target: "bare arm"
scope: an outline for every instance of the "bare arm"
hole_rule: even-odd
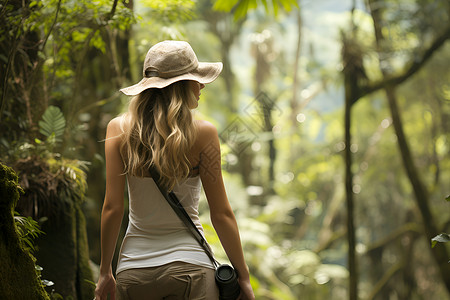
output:
[[[98,300],[106,299],[108,293],[111,293],[111,299],[115,299],[115,282],[112,273],[112,268],[111,264],[124,211],[124,201],[123,196],[125,184],[124,165],[120,153],[120,119],[116,118],[108,124],[105,145],[106,171],[106,190],[101,219],[101,253],[100,276],[95,293]]]
[[[201,126],[200,137],[203,149],[200,154],[200,174],[202,182],[209,205],[211,220],[223,247],[230,261],[238,273],[241,287],[243,292],[242,299],[254,299],[253,291],[250,285],[249,275],[249,271],[244,258],[237,222],[227,197],[223,181],[221,167],[221,163],[220,144],[216,128],[211,123],[203,122]]]

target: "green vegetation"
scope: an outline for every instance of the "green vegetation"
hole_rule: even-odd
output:
[[[25,192],[17,203],[16,210],[30,222],[16,215],[24,248],[32,249],[42,269],[42,278],[56,282],[51,288],[66,298],[90,299],[96,269],[90,269],[88,260],[99,263],[99,226],[104,187],[103,141],[107,122],[125,109],[128,99],[117,90],[141,79],[141,62],[151,44],[166,39],[188,39],[202,61],[223,61],[224,69],[220,78],[203,90],[197,116],[212,122],[218,127],[222,145],[224,175],[228,193],[237,217],[257,299],[446,299],[450,290],[450,273],[448,236],[450,215],[445,197],[450,179],[450,96],[449,75],[450,3],[444,0],[380,1],[352,1],[352,7],[338,1],[246,0],[224,1],[135,0],[67,1],[58,0],[30,1],[7,0],[0,3],[0,160],[17,171],[19,182]],[[221,261],[226,259],[209,221],[206,204],[203,200],[200,208],[208,239]],[[50,249],[55,249],[67,266],[44,257],[55,254]],[[44,233],[31,242],[37,232],[32,222],[37,222]]]
[[[34,237],[39,231],[36,227],[34,222],[16,216],[18,227],[13,217],[14,208],[19,199],[20,195],[23,191],[18,184],[18,177],[12,169],[0,163],[0,225],[1,229],[0,242],[0,254],[2,265],[0,272],[0,294],[3,299],[49,299],[39,278],[34,263],[34,258],[30,253],[30,249],[34,249],[33,245],[28,234]]]

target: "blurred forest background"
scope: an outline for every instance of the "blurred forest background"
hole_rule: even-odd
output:
[[[450,47],[450,3],[446,0],[260,0],[122,0],[20,0],[1,0],[0,5],[0,160],[17,172],[20,184],[25,191],[15,208],[21,215],[33,218],[45,233],[32,241],[38,246],[33,250],[42,273],[49,295],[92,300],[92,285],[82,292],[80,281],[96,282],[96,265],[100,261],[99,229],[105,182],[103,141],[108,121],[127,109],[128,99],[117,90],[141,80],[143,60],[148,49],[161,40],[176,39],[189,41],[201,61],[223,61],[223,75],[203,90],[196,116],[217,125],[222,143],[223,167],[228,194],[237,217],[257,299],[450,299],[450,243],[438,243],[431,248],[431,239],[442,232],[450,232],[450,212],[448,198],[450,191]],[[202,200],[201,215],[209,240],[221,262],[226,259],[210,223],[206,203]],[[126,230],[126,215],[122,227]]]

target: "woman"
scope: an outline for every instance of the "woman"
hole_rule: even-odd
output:
[[[101,256],[100,275],[95,294],[97,300],[104,300],[109,293],[113,299],[218,299],[218,292],[214,280],[214,266],[202,248],[162,196],[150,175],[149,170],[152,166],[160,173],[162,186],[175,193],[199,230],[203,232],[198,215],[198,200],[202,184],[209,205],[211,220],[229,259],[238,273],[241,293],[238,299],[255,299],[250,283],[248,267],[245,263],[236,220],[227,198],[221,172],[220,144],[216,128],[208,121],[193,121],[191,110],[197,107],[201,89],[217,78],[222,69],[222,63],[199,63],[194,52],[188,43],[180,41],[164,41],[150,48],[144,62],[144,77],[139,83],[121,90],[124,94],[133,96],[127,113],[114,119],[108,124],[105,145],[106,169],[106,193],[102,211],[101,226]],[[126,179],[128,183],[129,199],[129,224],[122,245],[116,272],[117,284],[113,276],[111,264],[124,209],[123,193]]]

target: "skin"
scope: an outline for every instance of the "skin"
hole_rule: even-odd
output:
[[[244,259],[239,232],[235,216],[228,200],[223,181],[221,166],[220,144],[217,129],[210,122],[198,120],[196,124],[198,129],[198,136],[188,156],[190,162],[192,166],[200,165],[199,172],[210,210],[210,218],[228,258],[239,275],[239,283],[241,287],[241,294],[238,299],[243,300],[251,300],[255,298],[250,282],[249,271]],[[106,190],[101,219],[101,255],[100,274],[95,293],[96,300],[106,300],[109,293],[110,299],[115,300],[115,282],[111,264],[124,211],[124,201],[123,196],[126,178],[123,174],[124,166],[120,152],[121,133],[120,124],[120,116],[110,121],[107,127],[105,146],[106,170]],[[190,84],[194,94],[198,100],[204,85],[191,80]]]
[[[200,98],[201,92],[201,88],[202,90],[205,86],[206,85],[195,81],[189,81],[189,84],[191,89],[194,94],[195,97],[197,101],[195,106],[194,107],[190,107],[190,109],[193,109],[198,107],[198,102]]]

